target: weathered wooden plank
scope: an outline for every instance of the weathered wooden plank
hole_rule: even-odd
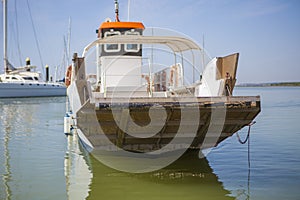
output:
[[[210,147],[214,146],[251,122],[257,115],[260,111],[260,98],[256,96],[252,97],[219,97],[197,98],[195,103],[195,98],[186,97],[184,104],[180,104],[176,98],[134,98],[130,99],[130,104],[126,103],[127,99],[118,98],[114,99],[114,104],[110,104],[112,99],[106,98],[101,99],[95,104],[91,104],[81,109],[77,114],[78,120],[78,125],[89,139],[93,145],[105,147],[107,139],[118,146],[126,150],[146,152],[154,149],[158,149],[170,143],[174,136],[178,137],[176,144],[177,146],[184,145],[186,140],[196,135],[190,147],[198,149],[202,146],[205,138],[205,147]],[[158,121],[150,123],[152,127],[159,131],[154,136],[146,138],[142,136],[150,133],[141,129],[135,130],[135,125],[146,126],[151,122],[149,115],[149,110],[161,112],[162,106],[166,109],[167,119],[162,116],[154,114],[154,118]],[[214,127],[219,127],[222,133],[214,133],[206,134],[210,125]],[[226,112],[225,120],[217,116],[212,119],[212,113],[222,111]],[[192,114],[186,119],[182,120],[182,110]],[[190,131],[195,124],[199,126],[197,131],[194,135]],[[132,130],[141,137],[133,137],[128,130]],[[185,130],[185,133],[177,134],[179,126]],[[199,121],[195,121],[194,113],[198,113],[200,117]],[[111,113],[113,108],[115,116]],[[118,128],[117,124],[121,125]]]

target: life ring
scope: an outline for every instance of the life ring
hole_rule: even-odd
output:
[[[72,65],[71,65],[69,66],[68,66],[65,77],[65,85],[68,87],[70,85],[71,81],[72,69]]]

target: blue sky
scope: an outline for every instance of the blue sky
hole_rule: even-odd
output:
[[[165,0],[130,0],[130,21],[142,21],[146,27],[161,27],[175,30],[184,33],[201,45],[204,34],[206,51],[213,57],[224,56],[236,52],[240,52],[240,57],[237,78],[239,83],[286,81],[300,81],[300,29],[300,0],[251,0],[247,1],[233,0],[183,0],[179,1]],[[72,17],[71,53],[76,52],[80,54],[85,46],[96,38],[95,31],[107,17],[114,19],[114,0],[28,0],[32,14],[42,54],[43,63],[53,67],[61,64],[64,50],[63,36],[68,33],[68,19]],[[8,0],[9,24],[9,49],[8,54],[11,62],[16,66],[21,65],[16,43],[16,16],[18,24],[21,56],[22,61],[28,56],[31,58],[32,64],[41,65],[36,47],[26,0]],[[126,21],[128,0],[119,0],[120,6],[120,19]],[[0,43],[3,44],[2,21],[1,19],[1,32]],[[0,57],[3,61],[3,51],[1,47]]]

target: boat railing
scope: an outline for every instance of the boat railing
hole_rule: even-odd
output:
[[[152,84],[154,88],[154,91],[165,91],[174,89],[180,87],[182,87],[184,83],[183,82],[183,72],[182,65],[179,63],[176,64],[171,66],[163,69],[157,72],[153,73],[153,82]]]
[[[88,86],[90,90],[89,94],[93,96],[101,96],[105,97],[109,95],[109,93],[121,93],[125,94],[134,93],[138,93],[143,96],[146,94],[146,96],[153,96],[153,94],[157,96],[157,93],[163,93],[170,91],[173,91],[184,86],[183,73],[183,69],[181,64],[177,63],[164,68],[154,72],[151,66],[151,63],[141,66],[142,73],[139,77],[141,81],[139,86],[129,86],[123,85],[115,87],[110,87],[106,85],[106,75],[102,76],[103,80],[102,87],[101,86],[101,82],[97,82],[97,74],[87,74],[85,79],[89,82]],[[164,93],[160,96],[165,96]],[[111,74],[110,77],[114,77]],[[140,94],[143,92],[145,94]]]

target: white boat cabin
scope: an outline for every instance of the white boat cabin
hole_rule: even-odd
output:
[[[98,58],[97,61],[97,82],[102,83],[100,91],[106,91],[108,90],[122,87],[123,89],[127,88],[128,89],[134,88],[141,87],[141,81],[142,73],[141,69],[142,63],[142,48],[141,44],[127,44],[116,43],[112,44],[97,45]],[[142,23],[136,22],[112,22],[108,21],[103,23],[98,30],[98,38],[103,39],[114,36],[139,36],[143,34],[144,26]]]
[[[199,96],[216,96],[231,95],[235,82],[238,54],[234,54],[226,57],[215,58],[205,64],[204,60],[204,51],[193,41],[187,38],[178,36],[144,36],[145,28],[143,24],[139,22],[113,22],[109,21],[103,22],[97,31],[98,35],[98,39],[91,43],[85,48],[82,56],[84,59],[84,67],[80,67],[81,69],[73,63],[71,76],[71,82],[81,79],[85,76],[89,86],[87,91],[91,99],[112,96],[117,97],[127,96],[146,97],[168,97],[175,94]],[[163,64],[153,59],[155,52],[163,61],[168,57],[168,63]],[[90,49],[96,50],[91,54]],[[164,52],[168,52],[167,56],[164,56]],[[90,54],[93,58],[90,61]],[[189,52],[188,56],[184,53]]]
[[[33,83],[37,83],[41,81],[40,74],[36,72],[19,72],[15,74],[14,73],[4,74],[0,75],[0,82],[11,83],[23,83],[28,82]]]

